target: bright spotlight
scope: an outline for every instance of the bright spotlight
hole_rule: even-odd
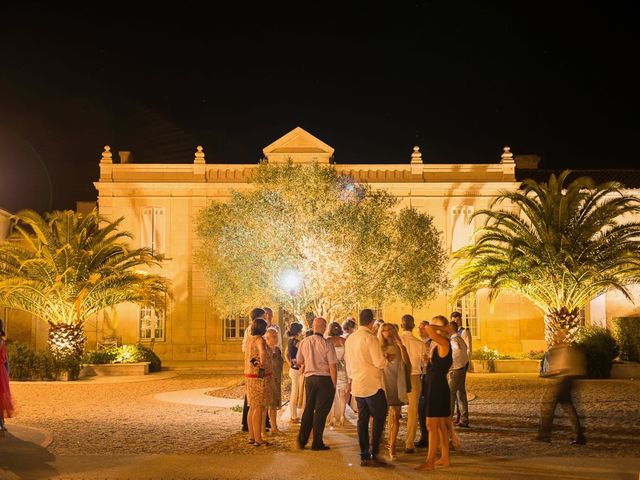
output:
[[[282,272],[279,279],[280,286],[285,290],[292,294],[297,291],[300,287],[302,283],[302,277],[300,273],[296,270],[289,269]]]

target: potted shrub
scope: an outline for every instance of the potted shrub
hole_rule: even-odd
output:
[[[161,360],[153,351],[141,344],[127,344],[120,346],[115,346],[102,350],[90,351],[85,354],[82,360],[83,365],[81,376],[84,377],[100,375],[145,375],[151,372],[157,372],[161,370]]]
[[[489,347],[485,345],[481,349],[473,351],[471,365],[474,373],[491,373],[495,372],[495,361],[499,359],[500,355],[498,351],[490,349]]]

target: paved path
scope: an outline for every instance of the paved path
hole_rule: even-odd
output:
[[[431,472],[415,472],[412,468],[425,459],[425,450],[413,455],[400,454],[399,462],[384,469],[364,469],[357,464],[358,454],[356,434],[353,426],[334,430],[326,430],[325,439],[332,448],[329,452],[296,451],[284,452],[261,448],[252,454],[168,455],[125,455],[53,455],[47,448],[53,439],[50,432],[13,424],[5,438],[0,438],[0,479],[39,479],[43,478],[70,479],[244,479],[251,480],[289,478],[328,480],[357,479],[385,480],[404,479],[563,479],[567,480],[590,479],[640,479],[640,459],[624,457],[609,458],[534,456],[529,458],[515,457],[478,456],[457,452],[452,457],[452,467]],[[218,398],[205,395],[211,388],[158,393],[154,396],[157,400],[195,405],[226,407],[237,405],[239,400]],[[94,381],[104,383],[123,382],[123,378],[103,377]]]
[[[270,455],[222,455],[214,456],[192,455],[109,455],[61,456],[55,457],[44,448],[31,444],[20,445],[20,449],[9,456],[0,457],[0,478],[12,479],[16,478],[33,479],[49,478],[70,479],[240,479],[252,480],[286,478],[315,479],[319,480],[364,479],[380,480],[433,478],[438,479],[562,479],[567,480],[590,479],[620,479],[637,480],[640,467],[640,460],[624,458],[608,459],[594,458],[541,457],[528,459],[516,458],[498,458],[456,457],[451,468],[425,473],[414,472],[413,468],[421,459],[380,469],[366,469],[352,463],[354,457],[352,437],[346,442],[329,435],[328,440],[335,448],[328,452],[277,452]]]
[[[194,389],[169,392],[165,392],[154,395],[155,399],[168,402],[195,405],[228,408],[243,404],[243,399],[232,399],[216,397],[205,394],[208,392],[216,390],[215,388],[204,388],[202,389]]]

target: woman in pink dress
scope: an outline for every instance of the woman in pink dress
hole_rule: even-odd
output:
[[[6,366],[7,361],[6,338],[5,333],[0,325],[0,437],[4,437],[6,429],[4,425],[4,418],[8,418],[12,416],[14,409],[13,407],[9,385],[9,378]]]

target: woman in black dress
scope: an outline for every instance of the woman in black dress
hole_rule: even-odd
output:
[[[433,470],[435,465],[447,467],[449,463],[449,437],[447,422],[451,415],[450,392],[447,380],[447,374],[452,364],[452,355],[448,335],[448,320],[443,316],[435,316],[426,328],[429,336],[437,346],[432,349],[431,360],[429,364],[427,376],[425,397],[427,402],[427,426],[429,433],[429,443],[428,454],[425,462],[416,468],[419,470]],[[439,445],[442,457],[436,462],[435,457]]]

